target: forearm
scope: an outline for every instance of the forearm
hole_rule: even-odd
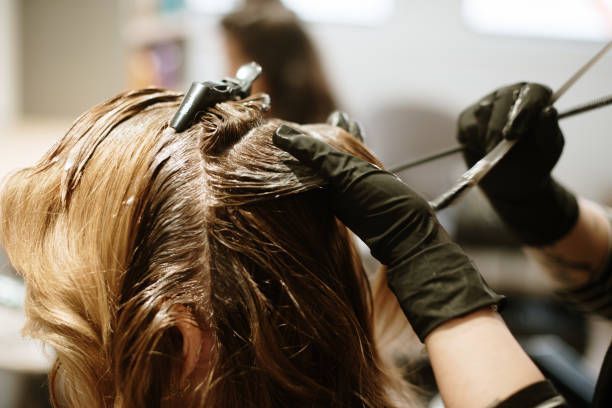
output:
[[[566,235],[556,242],[550,245],[539,247],[527,247],[526,251],[553,279],[560,289],[568,289],[577,287],[595,279],[605,266],[610,253],[612,235],[610,229],[610,222],[604,210],[597,204],[584,200],[579,200],[579,216],[575,225]]]
[[[500,316],[490,309],[484,309],[450,321],[435,329],[426,337],[425,342],[440,392],[447,407],[490,407],[498,404],[516,392],[532,384],[544,380],[543,375],[525,353],[509,331]]]

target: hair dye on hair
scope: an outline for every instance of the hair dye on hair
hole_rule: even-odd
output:
[[[387,327],[401,315],[381,278],[372,291],[348,232],[329,210],[321,180],[272,144],[272,135],[280,121],[264,119],[258,96],[239,101],[221,103],[206,112],[184,133],[167,132],[167,125],[182,95],[158,89],[146,89],[122,94],[80,115],[66,135],[34,166],[19,171],[6,180],[0,195],[0,241],[27,284],[25,332],[55,348],[57,360],[49,378],[53,404],[58,407],[163,407],[186,406],[252,407],[323,406],[352,407],[406,406],[417,402],[413,390],[401,381],[382,357],[374,330],[397,333]],[[195,370],[185,378],[180,323],[197,327],[208,340]],[[365,147],[343,130],[324,125],[302,127],[340,149],[376,162]]]

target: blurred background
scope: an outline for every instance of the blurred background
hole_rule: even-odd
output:
[[[212,80],[233,74],[237,65],[254,59],[264,66],[260,87],[272,95],[273,115],[299,122],[323,121],[329,109],[340,108],[362,123],[368,146],[389,166],[455,145],[455,121],[461,110],[495,88],[520,81],[536,81],[556,89],[612,37],[612,0],[298,0],[272,1],[206,0],[0,0],[0,177],[37,159],[69,126],[80,113],[123,90],[153,85],[184,91],[192,81]],[[610,323],[565,309],[553,299],[551,283],[529,263],[476,191],[464,201],[441,214],[444,223],[475,259],[486,278],[497,289],[512,296],[505,318],[528,350],[540,364],[578,404],[587,403],[612,330]],[[48,406],[44,376],[53,357],[52,352],[21,338],[23,287],[0,248],[0,407]],[[566,148],[555,175],[579,195],[611,205],[612,107],[563,120],[561,125],[566,137]],[[451,157],[401,173],[405,181],[431,199],[443,191],[466,169],[460,157]],[[612,54],[604,58],[556,104],[559,111],[612,93]],[[416,344],[415,362],[427,360]]]

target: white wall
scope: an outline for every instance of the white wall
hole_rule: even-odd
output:
[[[397,135],[379,134],[376,129],[390,127],[389,123],[373,123],[374,112],[389,106],[414,106],[427,105],[440,114],[455,118],[462,108],[496,87],[523,80],[535,81],[547,84],[554,89],[559,86],[582,64],[603,45],[595,43],[485,36],[470,32],[463,24],[460,14],[460,2],[455,0],[397,0],[397,12],[385,27],[373,28],[326,25],[314,25],[310,27],[321,52],[330,77],[345,109],[365,122],[370,144],[388,164],[405,157],[420,155],[409,150],[426,138],[434,138],[436,148],[454,144],[454,124],[439,124],[437,132],[447,128],[446,135],[426,134],[422,125],[407,125],[406,139]],[[599,199],[611,200],[612,107],[561,122],[567,140],[565,152],[557,168],[558,177],[580,194]],[[612,53],[601,61],[560,100],[557,106],[562,110],[596,97],[612,93]],[[435,171],[438,167],[431,165],[428,171]]]
[[[20,55],[22,80],[19,87],[22,101],[22,112],[26,115],[41,117],[63,117],[72,119],[85,110],[103,101],[122,90],[125,86],[124,74],[125,70],[124,47],[121,35],[122,28],[120,10],[122,0],[55,0],[51,1],[39,0],[19,0],[19,13],[21,21]]]
[[[538,81],[556,88],[602,46],[596,43],[486,36],[470,32],[461,21],[459,0],[397,0],[396,13],[384,26],[374,28],[327,24],[315,24],[309,26],[322,54],[323,60],[343,108],[365,124],[369,144],[388,165],[454,144],[454,120],[461,109],[495,87],[522,80]],[[76,13],[101,16],[95,22],[85,19],[71,30],[83,34],[83,39],[64,34],[60,49],[45,46],[44,38],[25,38],[32,47],[24,59],[30,62],[23,69],[32,79],[24,87],[25,100],[38,103],[37,113],[70,113],[70,117],[119,90],[123,84],[123,63],[117,2],[104,2],[104,13],[100,12],[100,1],[79,2],[80,7],[70,7],[71,1],[53,1],[55,11],[61,5]],[[609,154],[612,150],[612,107],[562,122],[568,145],[557,170],[558,176],[579,193],[597,199],[611,199]],[[192,57],[188,75],[194,79],[211,78],[224,74],[220,38],[216,33],[216,19],[199,19],[194,25],[195,41],[190,43]],[[612,53],[596,65],[558,104],[560,110],[612,92]],[[405,174],[409,181],[428,180],[418,187],[432,194],[450,184],[463,167],[459,159],[433,164]],[[0,59],[9,54],[12,42],[7,35],[13,0],[0,0]],[[7,64],[0,64],[0,120],[12,103],[8,103],[15,81],[4,79],[15,74]],[[44,21],[57,14],[38,10],[31,21],[38,22],[38,33],[44,28],[51,34],[55,29]],[[84,52],[94,50],[95,57],[80,60],[58,57],[64,53]],[[70,88],[58,75],[70,72]],[[44,95],[54,95],[54,100],[41,98],[40,89],[45,89]],[[22,3],[26,13],[34,0],[27,0]]]

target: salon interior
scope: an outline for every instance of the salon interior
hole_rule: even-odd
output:
[[[37,161],[69,128],[73,120],[89,108],[124,90],[156,85],[185,93],[190,83],[233,76],[236,68],[250,59],[238,49],[222,20],[240,7],[283,7],[296,17],[313,44],[328,92],[333,96],[334,106],[360,123],[366,144],[389,169],[457,146],[457,118],[463,109],[497,87],[524,81],[542,83],[556,91],[612,38],[612,1],[554,0],[284,0],[280,1],[250,0],[1,0],[0,11],[0,178]],[[509,234],[477,187],[437,215],[449,234],[466,250],[491,287],[509,298],[502,315],[522,347],[575,406],[589,406],[600,366],[612,335],[612,324],[603,318],[571,309],[555,295],[555,286]],[[24,309],[25,285],[0,246],[0,407],[49,407],[47,375],[54,361],[54,350],[20,333],[26,318]],[[605,106],[559,121],[565,137],[564,153],[554,171],[555,178],[579,195],[611,207],[612,107]],[[451,154],[396,172],[405,183],[431,201],[447,191],[467,169],[460,154]],[[600,59],[554,103],[559,113],[612,94],[612,53]],[[426,391],[429,406],[442,406],[432,382],[426,351],[415,337],[405,374]],[[263,37],[259,46],[273,56],[263,64],[283,64],[284,56],[272,40]],[[282,67],[284,81],[299,81],[305,67],[294,64]],[[363,245],[361,258],[367,270],[374,270],[376,263]]]

